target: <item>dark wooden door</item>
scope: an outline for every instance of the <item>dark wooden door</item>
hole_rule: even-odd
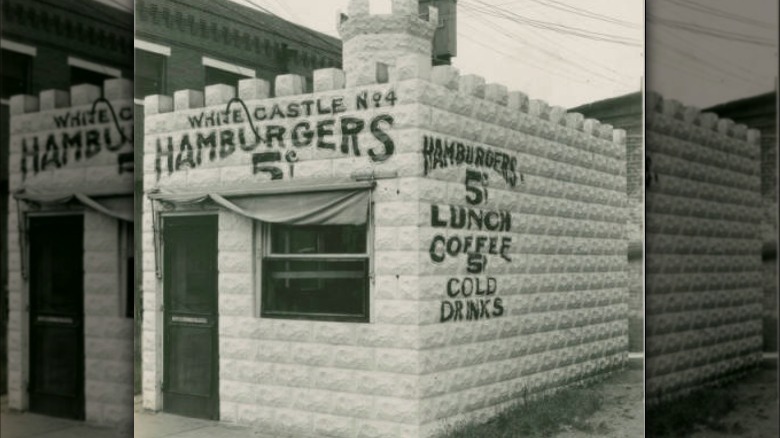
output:
[[[163,409],[167,412],[185,416],[218,420],[219,408],[218,397],[217,276],[217,215],[204,216],[170,217],[164,219],[164,356]]]
[[[83,420],[85,415],[84,398],[84,336],[83,313],[84,304],[83,277],[83,218],[80,214],[75,216],[35,217],[29,218],[29,237],[30,333],[30,378],[29,383],[30,411],[52,416]]]

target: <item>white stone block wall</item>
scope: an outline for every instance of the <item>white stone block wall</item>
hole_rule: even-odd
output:
[[[653,404],[673,399],[709,385],[721,383],[750,370],[760,363],[762,344],[762,292],[760,160],[760,133],[682,104],[650,92],[647,97],[647,156],[650,161],[650,184],[647,189],[646,294],[646,394],[648,403]]]
[[[26,307],[28,300],[25,281],[22,274],[22,267],[21,250],[17,225],[17,205],[12,197],[3,201],[9,203],[8,232],[8,319],[7,330],[8,348],[7,352],[8,362],[8,404],[11,409],[23,409],[27,407],[28,401],[26,387],[28,372],[28,340],[29,332],[28,313]]]
[[[469,274],[463,254],[436,264],[426,253],[421,261],[420,296],[422,309],[420,347],[421,435],[430,436],[441,430],[444,424],[462,421],[482,421],[524,398],[600,376],[627,363],[627,208],[625,196],[625,133],[592,120],[583,123],[582,117],[513,94],[471,75],[458,77],[449,67],[438,67],[433,70],[450,70],[450,74],[434,74],[434,82],[416,88],[424,111],[431,111],[431,125],[421,135],[517,157],[517,170],[524,178],[513,186],[496,171],[477,166],[452,166],[430,170],[421,185],[421,250],[427,251],[434,235],[511,237],[510,262],[490,254],[484,273]],[[500,297],[504,313],[469,321],[441,321],[444,303],[459,301],[447,296],[449,280],[495,278],[497,286],[492,303]],[[439,206],[438,219],[450,221],[448,206],[510,212],[512,224],[510,232],[470,231],[432,225],[433,205]],[[465,167],[488,173],[487,202],[475,206],[466,202]],[[456,81],[459,92],[445,86]]]
[[[15,96],[11,98],[9,193],[21,190],[45,194],[132,194],[132,169],[119,170],[119,154],[132,153],[132,101],[130,81],[122,79],[106,80],[103,88],[83,85],[71,88],[70,92],[59,90],[44,90],[37,96]],[[119,221],[92,210],[75,208],[82,211],[84,219],[84,323],[85,409],[87,422],[109,426],[126,426],[132,422],[132,381],[133,377],[132,344],[132,319],[124,317],[124,282],[120,280]],[[29,328],[27,304],[29,300],[28,282],[22,276],[22,251],[19,240],[17,200],[9,196],[9,227],[7,239],[9,256],[9,312],[8,337],[9,407],[24,410],[28,408],[27,382],[29,374]],[[120,127],[128,138],[122,143],[107,105],[97,104],[95,118],[91,114],[93,100],[101,96],[101,91],[114,108]],[[37,139],[38,157],[26,156],[26,173],[22,173],[23,145],[27,145],[29,152]],[[74,207],[42,207],[47,213],[72,212]],[[81,148],[72,147],[66,148],[64,144],[79,135]]]
[[[359,117],[368,122],[384,114],[393,117],[392,126],[382,125],[395,144],[393,154],[385,161],[373,162],[366,151],[382,152],[381,141],[367,131],[357,135],[361,155],[340,152],[341,127],[334,127],[335,150],[309,146],[291,147],[289,134],[301,120],[313,125],[334,115],[253,120],[262,135],[271,124],[286,129],[285,145],[252,142],[254,137],[240,105],[231,105],[229,120],[193,128],[192,119],[224,112],[235,91],[225,86],[209,86],[203,93],[214,106],[203,107],[197,91],[185,93],[188,98],[147,97],[144,142],[144,190],[205,192],[276,185],[269,173],[253,173],[252,154],[295,151],[298,160],[291,166],[283,160],[271,163],[279,168],[281,182],[311,180],[374,173],[378,178],[373,193],[373,278],[370,291],[370,320],[369,324],[259,318],[256,309],[260,294],[255,272],[254,223],[229,211],[219,211],[219,301],[220,420],[255,425],[269,431],[327,436],[430,436],[452,421],[483,418],[527,395],[532,397],[568,384],[593,378],[625,364],[627,357],[627,259],[624,132],[527,98],[524,94],[471,78],[461,91],[459,73],[450,67],[431,69],[430,61],[417,55],[398,58],[388,83],[345,88],[344,74],[334,68],[315,72],[315,94],[302,94],[290,77],[277,78],[277,85],[286,84],[281,97],[265,98],[270,87],[258,80],[240,81],[239,92],[250,113],[307,101],[344,102],[346,109],[335,117]],[[480,208],[512,211],[510,262],[491,260],[486,273],[498,280],[507,313],[501,317],[478,321],[439,322],[439,312],[448,277],[467,275],[462,255],[435,266],[428,255],[432,237],[443,229],[431,227],[431,205],[464,205],[464,165],[425,172],[424,136],[440,136],[486,147],[516,158],[523,182],[512,188],[490,169],[490,202]],[[162,353],[162,283],[156,274],[151,200],[143,199],[143,356],[144,408],[161,410]],[[236,150],[219,159],[223,136],[245,139]],[[379,108],[357,109],[355,95],[378,96]],[[214,159],[203,139],[215,133]],[[177,211],[208,209],[200,206],[178,206]],[[191,147],[193,161],[177,168],[176,163],[185,161]],[[168,170],[166,150],[170,141],[172,170]],[[170,207],[158,203],[155,207],[164,216]],[[201,139],[201,161],[196,160],[198,135]],[[397,101],[390,105],[385,98],[392,92]]]
[[[119,221],[92,210],[84,210],[84,306],[84,332],[86,421],[94,423],[115,426],[126,426],[132,422],[133,397],[133,319],[124,316],[125,290],[119,264],[124,265],[124,259],[119,260]]]
[[[420,218],[418,199],[420,156],[415,151],[421,119],[417,107],[408,100],[379,108],[355,111],[354,97],[363,91],[387,95],[393,85],[375,85],[344,90],[339,71],[332,70],[335,80],[320,80],[320,86],[338,87],[311,95],[294,94],[279,98],[246,101],[247,107],[281,105],[315,97],[325,101],[343,96],[350,109],[339,116],[359,117],[368,122],[382,113],[393,117],[392,128],[385,127],[394,141],[394,154],[386,161],[372,164],[367,150],[383,151],[380,143],[368,131],[357,135],[361,156],[340,153],[340,143],[334,151],[309,146],[295,149],[298,157],[293,173],[285,162],[278,164],[285,180],[317,179],[337,177],[349,179],[351,174],[371,172],[399,175],[395,178],[379,179],[374,190],[375,279],[370,288],[370,324],[258,318],[256,311],[258,297],[253,240],[255,225],[252,221],[227,211],[219,211],[219,314],[220,420],[248,424],[279,433],[306,433],[321,436],[418,436],[418,321],[416,278],[420,257],[416,236]],[[170,135],[179,141],[185,133],[208,133],[210,129],[231,130],[236,138],[242,125],[248,138],[254,138],[246,123],[192,131],[187,118],[203,111],[222,110],[233,91],[223,88],[222,104],[206,108],[178,108],[173,112],[148,116],[145,121],[145,189],[211,191],[224,187],[251,188],[271,183],[268,174],[252,172],[251,155],[240,150],[214,164],[204,158],[201,166],[157,174],[157,140],[165,143]],[[146,409],[161,410],[162,350],[162,281],[156,277],[151,202],[145,197],[142,247],[144,252],[143,293],[143,404]],[[289,131],[304,118],[313,124],[333,117],[324,115],[275,122]],[[238,87],[250,96],[257,96],[249,85],[266,89],[265,84],[250,80]],[[166,100],[164,96],[147,98],[147,107]],[[251,153],[279,150],[262,144]],[[338,144],[340,127],[335,127]]]

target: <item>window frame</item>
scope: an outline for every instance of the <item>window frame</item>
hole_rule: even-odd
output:
[[[212,68],[248,78],[256,78],[257,74],[255,69],[223,61],[206,56],[202,56],[201,62],[203,67],[204,74],[205,76],[205,67]]]
[[[160,79],[160,89],[158,94],[164,95],[168,90],[168,82],[167,80],[169,59],[171,55],[171,48],[169,47],[149,42],[143,40],[135,39],[134,42],[134,62],[137,62],[137,51],[143,52],[150,55],[159,56],[162,63],[161,67],[162,73]],[[133,93],[134,99],[134,103],[143,106],[143,101],[147,94],[140,97],[136,97],[136,90],[134,85]]]
[[[73,56],[68,56],[67,63],[69,67],[74,67],[100,74],[114,78],[122,78],[122,73],[120,69],[97,63]]]
[[[255,317],[263,319],[299,320],[327,322],[358,323],[371,323],[371,318],[373,314],[373,293],[375,276],[374,271],[374,240],[373,201],[369,208],[368,220],[365,226],[366,249],[364,253],[337,253],[331,254],[325,253],[303,254],[271,254],[271,235],[274,224],[254,220],[253,237],[253,252],[255,259],[254,267],[255,311]],[[352,315],[325,313],[288,312],[271,311],[264,309],[264,302],[267,296],[265,288],[267,272],[264,272],[264,263],[269,260],[294,260],[339,261],[366,261],[366,286],[363,292],[365,303],[362,315]]]
[[[33,65],[37,56],[37,47],[26,44],[20,43],[3,38],[0,38],[0,50],[5,50],[20,55],[28,56],[30,58],[28,67],[25,73],[26,76],[25,81],[25,90],[24,94],[28,94],[32,93],[32,76],[34,65]],[[5,105],[10,105],[10,96],[7,98],[0,97],[0,104]]]

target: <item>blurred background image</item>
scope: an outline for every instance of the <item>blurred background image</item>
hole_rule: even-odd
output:
[[[133,58],[132,2],[80,0],[2,1],[0,43],[2,68],[0,130],[0,230],[2,245],[0,252],[0,351],[3,436],[19,436],[76,434],[88,436],[108,436],[132,434],[132,323],[134,314],[133,159],[133,127],[132,98]]]
[[[655,0],[647,2],[646,191],[646,364],[647,436],[777,436],[777,391],[777,128],[778,4],[772,0],[712,1]]]

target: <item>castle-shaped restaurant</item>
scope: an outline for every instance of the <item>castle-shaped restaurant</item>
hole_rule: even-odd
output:
[[[620,368],[627,362],[628,339],[625,132],[472,75],[462,74],[451,65],[432,65],[432,43],[440,12],[432,7],[420,14],[417,0],[393,0],[389,10],[375,10],[368,0],[352,0],[338,21],[343,44],[343,68],[315,69],[310,88],[302,75],[286,74],[269,81],[257,78],[241,79],[236,86],[219,84],[144,98],[144,118],[142,219],[143,365],[143,408],[258,427],[268,433],[346,437],[362,436],[427,437],[458,421],[485,419],[513,403]]]

